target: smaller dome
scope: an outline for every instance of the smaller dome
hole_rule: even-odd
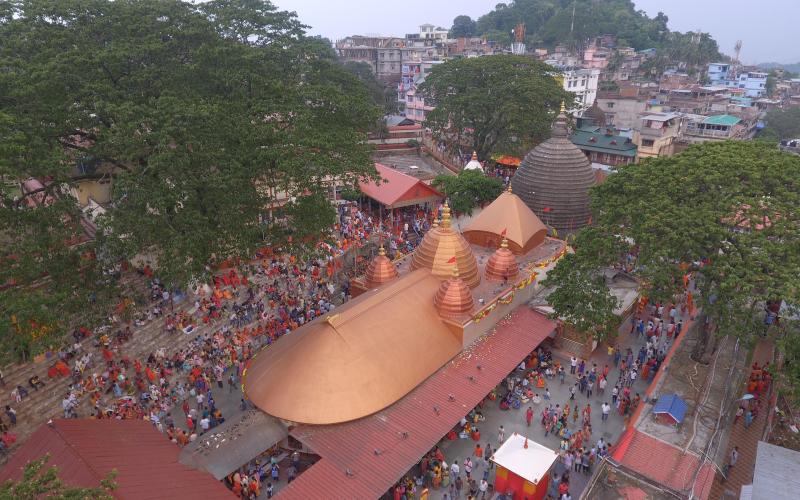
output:
[[[485,269],[485,276],[487,280],[495,282],[501,282],[514,279],[519,275],[519,267],[514,255],[508,247],[508,240],[503,238],[501,245],[492,255],[487,262]]]
[[[375,288],[398,277],[398,271],[387,256],[382,244],[376,257],[371,261],[366,270],[365,283],[368,288]]]
[[[470,161],[465,165],[464,170],[475,170],[483,172],[483,167],[478,160],[477,152],[473,152],[472,156]]]
[[[457,319],[471,312],[474,306],[474,300],[470,288],[464,280],[460,278],[457,265],[453,265],[452,278],[442,282],[434,298],[434,304],[442,318]]]

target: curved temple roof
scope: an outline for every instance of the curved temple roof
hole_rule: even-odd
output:
[[[462,350],[461,341],[451,331],[439,315],[433,300],[441,281],[425,269],[412,272],[352,300],[329,316],[320,318],[283,337],[254,358],[244,377],[244,385],[247,396],[258,408],[271,415],[288,421],[312,424],[329,424],[349,421],[375,413],[400,399]]]

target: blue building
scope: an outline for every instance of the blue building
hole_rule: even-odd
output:
[[[710,63],[708,66],[708,77],[711,85],[717,85],[740,90],[744,96],[754,98],[764,97],[766,93],[767,73],[752,71],[746,71],[736,75],[732,65],[728,63]]]

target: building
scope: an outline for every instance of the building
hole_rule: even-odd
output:
[[[576,95],[576,105],[579,110],[587,109],[595,102],[598,87],[600,71],[599,69],[566,69],[562,71],[562,84],[564,89]]]
[[[426,233],[416,252],[393,263],[380,253],[366,275],[355,280],[363,282],[363,292],[328,315],[304,325],[257,354],[242,379],[247,396],[261,411],[289,423],[289,442],[303,450],[311,450],[321,458],[281,491],[284,498],[380,498],[531,352],[555,330],[555,323],[527,306],[541,278],[567,250],[564,242],[548,237],[524,254],[514,255],[507,246],[502,228],[515,226],[520,213],[498,210],[489,230],[502,243],[499,249],[469,243],[451,224],[449,207],[443,206],[441,222]],[[535,218],[520,200],[515,204]],[[507,192],[500,204],[515,195]],[[536,238],[539,232],[524,231]]]
[[[551,137],[537,146],[527,154],[511,180],[512,189],[538,217],[547,225],[556,229],[559,234],[573,232],[587,225],[591,216],[589,208],[589,188],[595,184],[596,178],[587,156],[570,141],[565,113],[563,109],[553,124]]]
[[[427,24],[420,25],[419,37],[423,39],[437,40],[446,41],[448,38],[449,30],[441,27],[437,27],[434,25],[425,23]]]
[[[440,60],[434,60],[432,61],[422,61],[418,63],[408,63],[404,68],[405,76],[401,76],[401,81],[398,85],[398,98],[406,116],[418,124],[423,124],[426,119],[426,114],[435,107],[425,103],[425,99],[418,91],[418,87],[424,83],[426,77],[433,67],[444,62]],[[411,80],[410,86],[403,82]]]
[[[757,447],[755,467],[753,475],[753,484],[741,487],[740,500],[756,500],[760,499],[781,500],[789,500],[796,497],[800,486],[800,456],[799,452],[765,442],[759,441]]]
[[[726,63],[712,63],[708,65],[707,75],[709,80],[712,85],[718,85],[736,89],[741,89],[746,97],[763,98],[766,94],[767,73],[759,71],[744,71],[736,72],[737,68],[730,64]]]
[[[727,86],[730,79],[729,74],[730,76],[732,65],[729,63],[710,63],[708,66],[707,73],[708,79],[711,85],[718,85]]]
[[[740,89],[744,89],[745,96],[749,97],[758,98],[766,96],[767,93],[766,86],[768,74],[764,72],[750,71],[739,75],[735,85]]]
[[[384,118],[385,128],[379,133],[370,133],[368,137],[368,142],[375,145],[376,151],[381,152],[408,149],[413,149],[417,146],[411,146],[408,141],[415,141],[421,145],[423,138],[423,131],[422,126],[408,117],[396,115],[392,115]]]
[[[683,121],[682,117],[677,113],[648,113],[641,117],[639,126],[633,132],[633,142],[637,147],[637,161],[642,159],[663,156],[670,156],[675,153],[675,142],[681,136]]]
[[[636,161],[637,147],[633,142],[631,137],[621,135],[619,130],[609,126],[585,125],[574,130],[570,136],[570,141],[583,152],[595,168],[599,167],[604,169],[631,164]]]
[[[596,103],[605,115],[605,123],[618,129],[633,129],[641,125],[640,118],[647,108],[647,99],[643,96],[639,96],[637,88],[632,88],[629,92],[624,93],[620,92],[601,92],[597,94]]]
[[[495,490],[509,495],[512,499],[540,500],[546,497],[550,481],[551,471],[559,456],[550,449],[535,442],[522,435],[514,433],[495,451],[491,459],[497,468],[495,479]]]
[[[391,37],[377,37],[354,35],[336,42],[335,46],[338,57],[343,61],[363,62],[369,64],[378,79],[387,82],[396,83],[400,78],[401,72],[402,50],[404,43],[403,38]]]
[[[703,116],[698,116],[694,115],[688,118],[683,133],[685,139],[692,143],[707,142],[707,141],[737,139],[749,139],[753,137],[756,131],[755,122],[749,123],[736,116],[724,114],[723,115]]]

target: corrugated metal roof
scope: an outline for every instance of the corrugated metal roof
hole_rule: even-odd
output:
[[[390,208],[410,205],[443,198],[440,193],[418,179],[376,162],[375,166],[382,180],[380,185],[373,181],[365,182],[359,182],[359,189],[367,196]]]
[[[57,466],[62,481],[68,485],[86,487],[99,487],[101,481],[113,469],[117,469],[115,497],[140,500],[145,499],[232,499],[232,493],[221,483],[209,475],[182,465],[178,461],[179,448],[154,429],[151,423],[141,420],[107,420],[77,419],[73,420],[55,420],[52,426],[42,425],[13,456],[0,472],[0,483],[9,479],[19,480],[26,464],[49,453],[50,458],[45,467]]]
[[[500,321],[495,327],[398,402],[378,413],[353,422],[323,426],[302,425],[289,432],[323,458],[283,490],[280,497],[301,499],[352,498],[377,498],[383,494],[412,467],[466,414],[554,330],[555,324],[545,316],[521,305],[507,318]]]
[[[753,478],[752,493],[752,498],[757,499],[786,500],[797,497],[800,486],[800,453],[786,448],[759,441],[757,447],[757,454]]]
[[[741,121],[741,119],[737,117],[730,115],[717,115],[713,116],[710,116],[703,121],[704,124],[717,125],[727,126],[731,126],[735,125]]]

